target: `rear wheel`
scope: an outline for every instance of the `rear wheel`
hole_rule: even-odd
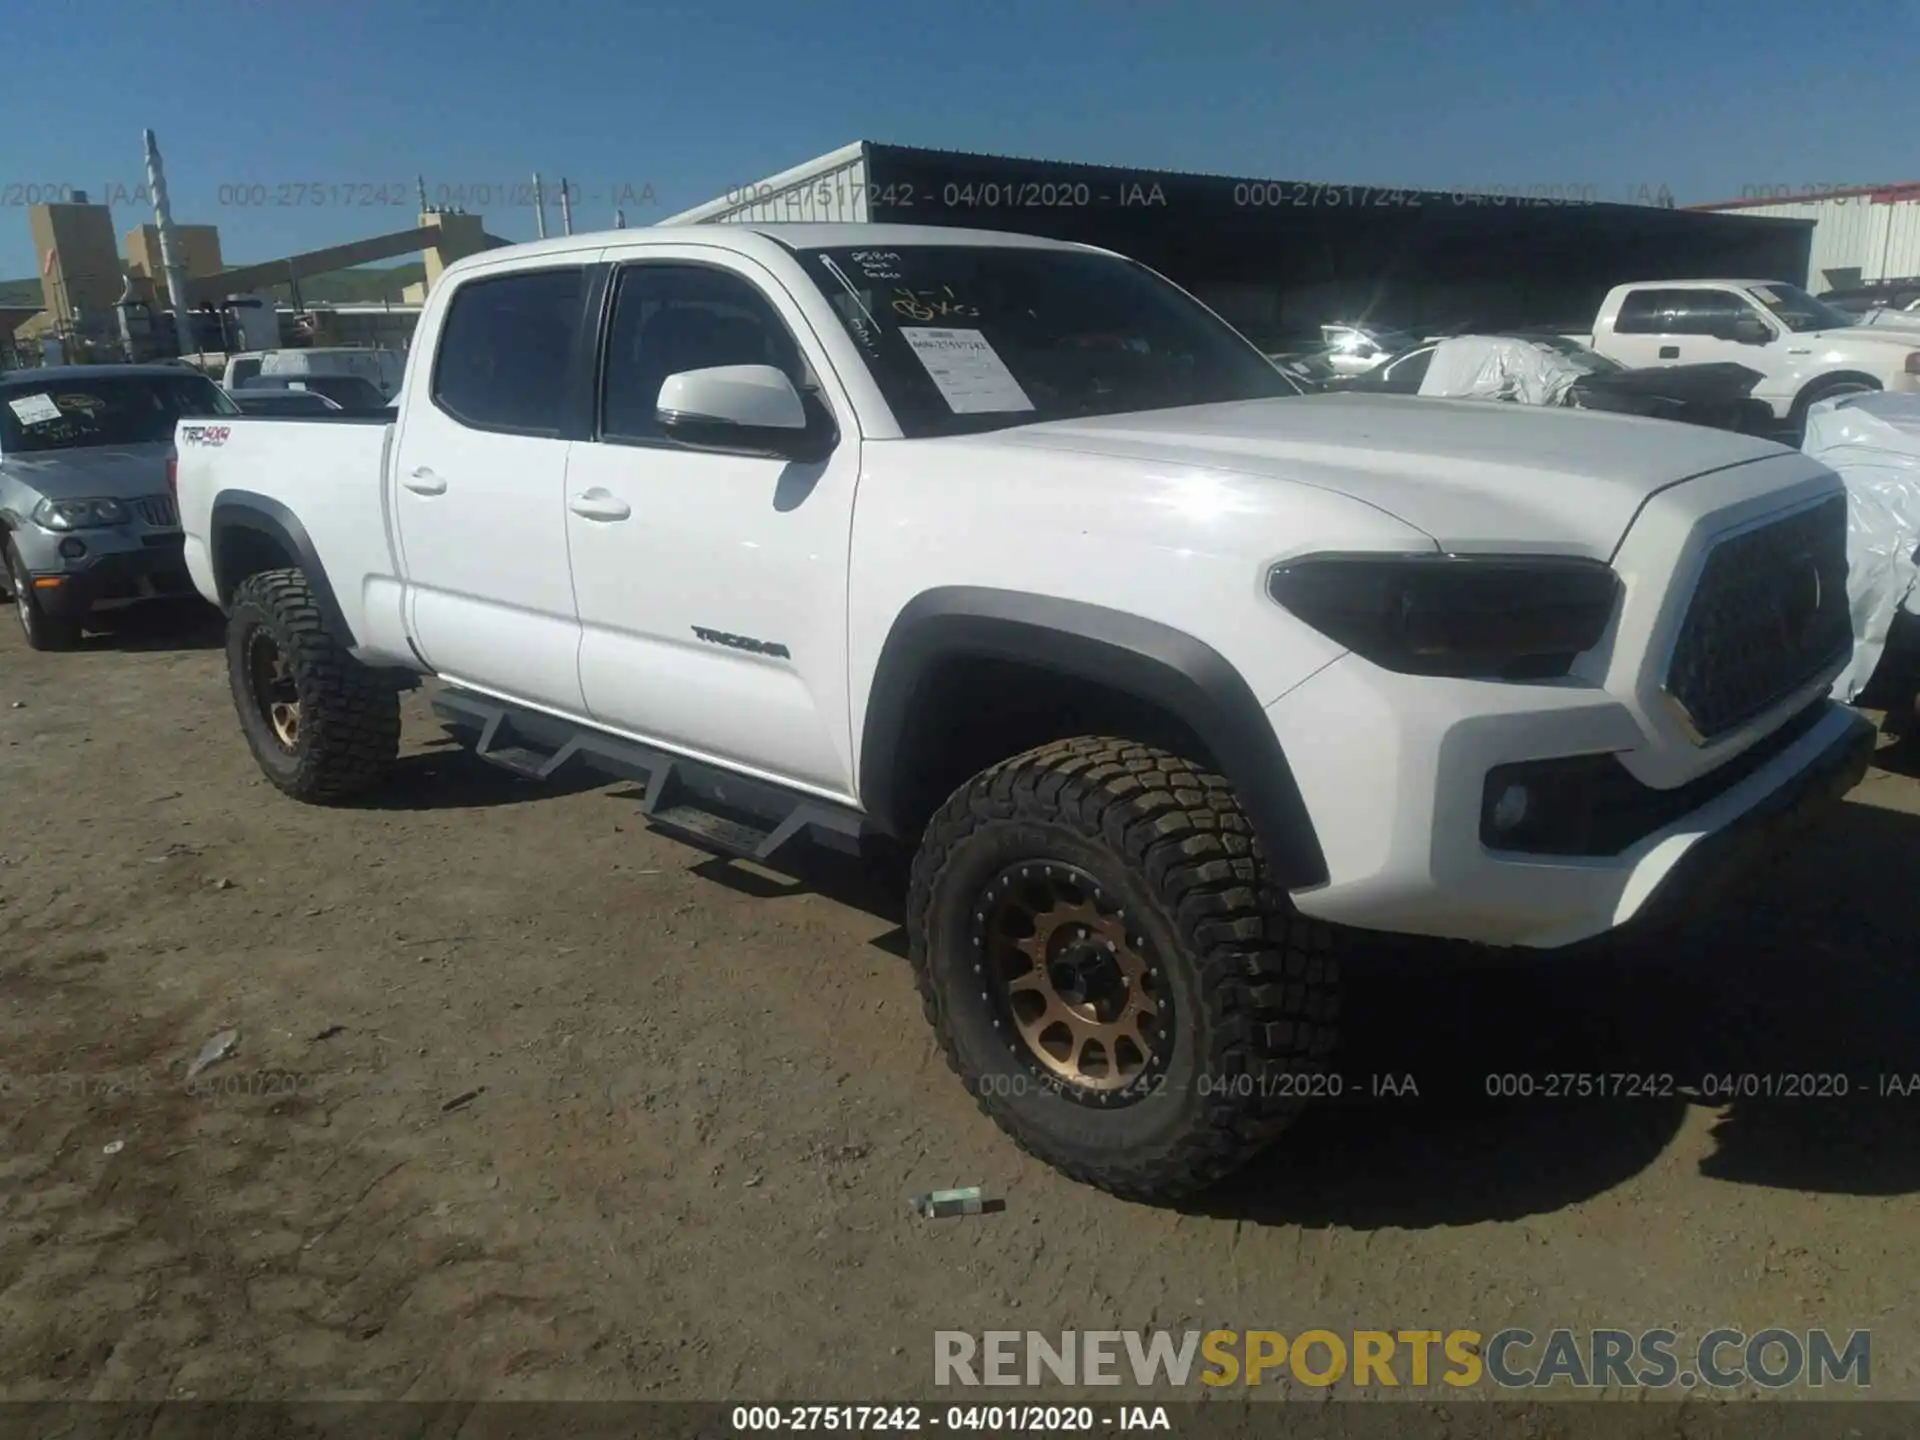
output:
[[[29,647],[40,652],[72,649],[82,636],[82,624],[76,619],[48,614],[33,586],[31,576],[15,545],[9,540],[6,549],[8,584],[12,594],[16,617]]]
[[[1235,1169],[1297,1115],[1308,1097],[1334,1093],[1324,1065],[1335,1039],[1337,969],[1331,929],[1302,919],[1267,878],[1258,842],[1226,781],[1173,754],[1124,740],[1090,737],[1057,742],[1002,763],[963,785],[932,820],[914,865],[909,904],[911,953],[925,1008],[953,1067],[987,1113],[1023,1148],[1075,1178],[1135,1199],[1168,1199],[1199,1189]]]
[[[318,803],[339,802],[362,794],[384,781],[398,748],[400,722],[398,689],[352,657],[326,627],[303,576],[298,570],[274,570],[250,576],[234,593],[229,617],[227,651],[230,685],[244,734],[262,771],[277,788],[298,799]]]

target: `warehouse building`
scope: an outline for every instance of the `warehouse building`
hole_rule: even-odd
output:
[[[1693,207],[1698,212],[1759,219],[1792,219],[1812,223],[1809,288],[1818,293],[1886,283],[1911,282],[1920,289],[1920,181],[1879,187],[1825,190],[1816,195],[1765,194]]]
[[[1258,341],[1283,342],[1331,319],[1365,319],[1410,329],[1576,323],[1591,318],[1608,287],[1632,280],[1756,276],[1806,283],[1812,227],[1810,221],[1593,202],[1584,196],[1466,194],[1130,169],[942,151],[860,141],[762,180],[739,185],[661,224],[791,221],[894,222],[1016,230],[1104,246],[1141,259],[1200,296]]]

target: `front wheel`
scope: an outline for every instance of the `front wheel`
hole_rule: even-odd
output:
[[[73,618],[49,614],[34,589],[31,576],[16,546],[10,540],[5,548],[9,588],[12,592],[16,617],[29,647],[37,651],[56,651],[72,649],[81,640],[82,624]]]
[[[257,573],[243,581],[232,597],[226,645],[230,687],[247,742],[266,777],[285,794],[314,803],[336,803],[364,794],[384,780],[398,749],[400,730],[399,695],[396,687],[353,658],[325,624],[302,573],[295,569]]]
[[[911,954],[924,1005],[953,1067],[989,1116],[1023,1148],[1074,1178],[1131,1198],[1163,1201],[1203,1188],[1242,1164],[1325,1088],[1337,1014],[1334,932],[1299,916],[1266,876],[1258,840],[1225,780],[1169,752],[1119,739],[1084,737],[1044,746],[987,770],[957,791],[930,823],[913,869],[908,916]]]

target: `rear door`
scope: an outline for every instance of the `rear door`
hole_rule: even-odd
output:
[[[407,588],[409,633],[435,672],[478,689],[578,716],[584,710],[577,666],[580,634],[570,574],[565,503],[572,397],[585,392],[590,354],[582,355],[590,271],[584,263],[478,272],[462,278],[431,332],[417,339],[433,353],[423,393],[409,399],[396,440],[394,507]]]

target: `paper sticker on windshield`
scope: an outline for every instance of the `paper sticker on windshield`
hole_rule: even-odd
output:
[[[915,353],[955,414],[1031,411],[1036,408],[997,353],[978,329],[944,329],[904,326],[898,331]]]
[[[1764,286],[1753,286],[1752,291],[1767,304],[1772,305],[1779,303],[1780,296],[1768,287]]]
[[[36,393],[8,400],[9,407],[23,425],[42,424],[62,419],[61,410],[46,393]]]

